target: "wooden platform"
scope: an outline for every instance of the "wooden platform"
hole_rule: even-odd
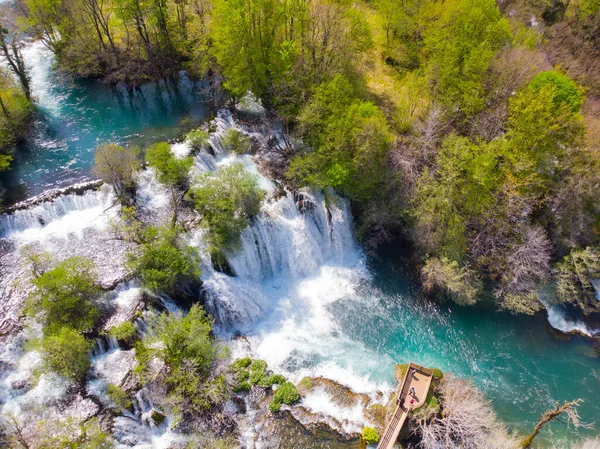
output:
[[[424,367],[411,362],[404,377],[403,381],[398,388],[398,405],[379,442],[378,449],[392,449],[411,410],[421,407],[425,403],[432,379],[433,370]],[[411,393],[411,388],[414,388],[414,394]]]

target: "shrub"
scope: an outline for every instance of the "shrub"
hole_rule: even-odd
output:
[[[87,372],[90,366],[90,362],[89,355],[91,347],[91,343],[73,329],[66,327],[62,327],[59,331],[52,335],[45,336],[39,344],[45,370],[53,372],[71,380],[81,380]]]
[[[247,368],[252,364],[252,359],[249,357],[245,357],[247,358],[238,359],[232,363],[232,367],[236,369]]]
[[[248,218],[258,214],[265,195],[264,191],[259,187],[257,178],[246,171],[240,162],[221,168],[215,173],[204,174],[199,178],[198,186],[191,189],[188,196],[195,204],[195,208],[203,217],[202,224],[208,227],[208,239],[213,260],[217,264],[221,264],[224,259],[224,251],[235,251],[239,248],[241,232],[248,226]]]
[[[239,154],[247,153],[251,151],[251,142],[250,138],[238,130],[233,128],[229,128],[225,133],[222,139],[222,143],[223,147],[232,152]]]
[[[94,161],[95,161],[94,170],[95,174],[100,178],[113,186],[118,197],[125,193],[129,189],[135,187],[134,173],[140,168],[140,151],[136,148],[125,148],[119,145],[111,143],[105,143],[96,147]]]
[[[140,276],[143,286],[154,291],[172,291],[180,281],[197,279],[201,273],[199,257],[196,249],[184,243],[179,234],[178,229],[165,227],[156,229],[157,234],[154,239],[141,245],[138,250],[128,255],[128,265],[131,270]]]
[[[241,392],[250,391],[251,387],[251,385],[249,382],[245,381],[242,382],[238,384],[239,385],[234,386],[234,391],[237,392]]]
[[[379,436],[375,428],[369,427],[364,427],[362,431],[362,437],[363,441],[367,444],[374,444],[378,443],[379,439]]]
[[[268,380],[271,386],[276,384],[280,385],[286,382],[287,381],[286,377],[280,374],[274,374],[270,376],[269,376]]]
[[[186,141],[187,139],[194,150],[200,150],[205,147],[208,143],[209,137],[209,133],[201,129],[197,129],[190,132],[186,135]]]
[[[273,399],[269,404],[269,410],[273,413],[279,412],[281,407],[281,403],[275,402]]]
[[[193,158],[189,157],[183,158],[176,158],[171,151],[171,146],[165,142],[160,142],[149,147],[146,153],[145,159],[149,166],[153,167],[156,171],[156,175],[159,182],[168,186],[176,186],[183,185],[187,180],[188,173],[193,163]]]
[[[106,392],[110,399],[116,406],[119,411],[128,410],[132,408],[132,401],[128,393],[118,386],[113,384],[108,384]]]
[[[281,404],[281,403],[285,404],[290,405],[300,400],[300,395],[297,390],[295,386],[290,382],[285,382],[280,385],[275,392],[273,400],[274,401]]]
[[[96,273],[95,266],[91,260],[81,257],[71,257],[59,263],[56,267],[41,274],[33,283],[38,288],[32,295],[29,309],[30,313],[42,312],[42,318],[46,335],[58,332],[64,327],[68,327],[78,332],[83,332],[92,328],[99,317],[99,311],[95,304],[100,294],[100,290],[96,283]]]
[[[119,342],[123,342],[127,345],[133,344],[138,338],[138,334],[137,330],[131,321],[126,321],[109,329],[108,333],[111,337],[116,338]]]
[[[252,385],[256,385],[262,387],[269,387],[270,385],[268,380],[267,369],[267,363],[263,360],[256,360],[251,363],[250,369],[250,376],[249,380]]]
[[[164,313],[150,321],[148,332],[142,341],[136,345],[136,353],[142,372],[153,357],[157,357],[167,365],[168,371],[165,380],[168,386],[168,393],[172,403],[179,407],[181,412],[200,411],[221,403],[226,397],[226,387],[223,376],[215,376],[214,369],[217,361],[226,356],[226,351],[212,336],[212,318],[196,303],[185,316],[180,312],[170,314]]]
[[[439,381],[444,377],[443,373],[439,368],[435,368],[434,367],[432,376],[434,380]]]

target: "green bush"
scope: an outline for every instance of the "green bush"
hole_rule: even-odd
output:
[[[362,433],[362,437],[363,441],[367,444],[375,444],[379,442],[379,436],[375,428],[369,427],[364,427]]]
[[[228,150],[237,154],[249,153],[251,150],[251,142],[250,138],[238,130],[233,128],[229,128],[225,133],[222,139],[222,144],[224,148]]]
[[[287,381],[286,377],[280,374],[271,374],[273,375],[269,376],[268,381],[270,385],[274,385],[276,384],[280,385],[286,382]]]
[[[128,393],[118,386],[113,384],[108,384],[106,392],[110,399],[116,406],[119,411],[128,410],[132,408],[132,401]]]
[[[200,150],[208,144],[209,138],[209,133],[201,129],[197,129],[190,132],[186,135],[186,141],[187,139],[195,150]]]
[[[444,377],[443,372],[438,368],[434,368],[433,370],[432,377],[434,380],[439,381]]]
[[[221,168],[217,172],[204,174],[198,179],[198,185],[190,190],[188,196],[195,204],[195,208],[203,217],[202,224],[208,228],[208,240],[214,264],[221,264],[224,260],[224,253],[228,251],[233,252],[239,249],[241,232],[248,226],[248,218],[258,215],[265,193],[259,186],[257,177],[247,172],[241,163],[235,163]]]
[[[153,167],[156,171],[156,175],[159,182],[168,186],[178,186],[182,185],[187,181],[188,173],[193,163],[193,158],[189,157],[183,158],[176,158],[172,152],[170,144],[164,142],[154,144],[147,149],[145,159],[149,166]]]
[[[71,257],[59,263],[54,269],[46,271],[33,281],[37,288],[30,300],[29,312],[35,314],[39,312],[44,324],[44,331],[46,335],[59,332],[64,327],[68,327],[78,332],[82,332],[92,329],[100,315],[96,302],[101,292],[96,283],[96,272],[94,263],[90,260],[82,257]]]
[[[269,404],[268,409],[273,413],[279,412],[281,407],[281,403],[275,402],[273,399]]]
[[[252,364],[252,359],[249,357],[245,357],[247,358],[238,359],[232,363],[232,367],[236,369],[247,368]]]
[[[300,400],[300,395],[297,390],[294,384],[290,382],[285,382],[280,385],[275,392],[273,400],[278,403],[290,405]]]
[[[151,290],[169,292],[173,290],[179,282],[197,279],[201,273],[199,256],[196,249],[184,243],[180,236],[178,228],[156,228],[156,236],[148,242],[143,244],[135,251],[129,254],[127,263],[129,268],[140,277],[143,286]]]
[[[77,381],[83,379],[90,366],[90,361],[89,357],[91,346],[90,342],[76,331],[67,327],[63,327],[54,334],[45,336],[40,342],[39,347],[44,365],[44,369],[55,373],[69,379]]]
[[[127,345],[133,344],[138,338],[138,334],[137,330],[131,321],[126,321],[109,329],[108,333],[111,337],[116,338],[119,342],[123,342]]]
[[[165,381],[168,387],[168,394],[171,402],[180,408],[182,412],[203,411],[221,403],[225,400],[227,390],[223,376],[215,376],[214,370],[217,361],[227,356],[226,349],[215,340],[212,334],[212,318],[196,303],[185,316],[179,312],[170,314],[164,313],[158,317],[150,320],[147,334],[136,346],[136,354],[140,367],[137,372],[144,372],[149,360],[156,357],[164,362],[169,369]]]
[[[267,363],[263,360],[256,360],[251,363],[250,369],[250,376],[249,380],[252,385],[256,385],[262,387],[270,387],[266,370],[267,370]]]
[[[250,391],[251,387],[251,385],[249,382],[245,381],[242,382],[238,384],[239,385],[234,386],[234,391],[237,392],[241,392]]]

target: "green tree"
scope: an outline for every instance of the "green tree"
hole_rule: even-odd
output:
[[[153,291],[172,292],[178,284],[190,280],[197,280],[201,273],[199,256],[196,249],[185,244],[180,234],[180,230],[176,228],[154,228],[146,232],[147,241],[141,244],[138,248],[128,255],[128,265],[131,270],[140,277],[143,286]]]
[[[303,110],[299,117],[301,134],[305,142],[310,145],[310,150],[295,157],[292,161],[286,176],[300,185],[311,185],[319,188],[332,187],[338,191],[356,200],[365,200],[372,196],[382,184],[386,174],[386,162],[391,140],[390,132],[385,118],[380,110],[372,103],[356,99],[353,94],[353,88],[344,76],[337,76],[331,82],[323,84],[317,88],[313,97]]]
[[[440,259],[436,258],[428,258],[421,272],[424,288],[429,291],[433,291],[438,290],[450,296],[457,304],[464,305],[470,305],[475,304],[478,300],[483,287],[482,282],[478,277],[475,271],[467,267],[461,267],[456,261],[452,261],[445,258]]]
[[[190,190],[189,194],[202,218],[202,225],[208,227],[208,237],[213,261],[218,264],[222,263],[225,253],[235,251],[239,248],[241,232],[248,226],[248,219],[259,213],[265,193],[259,186],[257,177],[252,175],[246,171],[241,163],[235,163],[221,168],[214,173],[208,173],[201,176],[195,186]]]
[[[459,108],[468,116],[485,108],[483,82],[484,76],[495,53],[510,41],[511,36],[508,22],[501,14],[494,0],[452,0],[441,3],[430,1],[421,16],[423,32],[424,53],[427,61],[426,71],[437,97],[449,108]]]
[[[91,348],[91,343],[76,331],[67,327],[63,327],[54,334],[45,336],[42,340],[39,345],[45,369],[56,373],[64,377],[77,381],[83,379],[90,366],[90,361],[89,356]]]
[[[216,363],[227,355],[224,347],[215,340],[212,334],[212,318],[196,303],[185,316],[180,312],[170,314],[164,313],[150,322],[148,332],[138,347],[137,355],[140,360],[142,369],[151,358],[156,357],[163,361],[169,368],[166,380],[169,390],[169,395],[182,413],[203,411],[223,401],[226,393],[224,378],[214,372]]]
[[[55,268],[46,271],[33,281],[36,289],[32,295],[30,311],[35,314],[39,314],[44,324],[44,334],[50,335],[60,331],[65,326],[73,329],[78,332],[83,332],[91,330],[98,319],[100,314],[96,302],[101,292],[97,284],[96,267],[91,260],[81,257],[73,256],[59,263]]]
[[[168,188],[170,201],[172,212],[172,226],[176,226],[179,207],[184,195],[188,180],[188,173],[193,164],[193,157],[178,158],[172,153],[170,145],[164,141],[153,145],[148,148],[145,158],[148,165],[156,170],[156,175],[159,182],[163,184]]]
[[[117,196],[121,197],[127,192],[135,188],[135,174],[140,168],[139,150],[135,147],[127,148],[111,143],[104,143],[95,148],[95,162],[94,171],[98,177],[111,184],[115,190]]]
[[[238,130],[233,128],[229,128],[225,133],[222,139],[222,143],[223,147],[232,152],[239,154],[247,153],[251,151],[251,142],[250,138]]]
[[[576,249],[562,259],[557,265],[554,271],[554,277],[556,280],[556,296],[559,302],[575,304],[585,314],[592,312],[598,311],[600,307],[594,283],[597,279],[600,279],[600,253],[597,248],[588,247],[584,249]]]
[[[548,187],[561,177],[569,163],[570,150],[579,147],[583,141],[584,130],[580,110],[583,100],[580,89],[563,75],[544,72],[533,79],[529,86],[510,100],[506,154],[510,163],[509,170],[519,185],[521,192],[532,192],[542,195],[547,191]]]

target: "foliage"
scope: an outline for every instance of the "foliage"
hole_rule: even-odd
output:
[[[496,52],[510,41],[509,23],[501,14],[494,0],[453,0],[442,3],[428,2],[421,19],[424,28],[423,37],[423,50],[427,61],[426,71],[437,96],[446,106],[460,108],[467,116],[485,108],[484,93],[482,82],[491,61]]]
[[[180,186],[186,183],[189,171],[193,163],[192,157],[178,158],[172,153],[170,145],[164,142],[154,144],[147,149],[145,159],[149,166],[155,168],[158,181],[168,186]]]
[[[371,444],[375,444],[379,442],[379,436],[375,428],[369,427],[364,427],[362,431],[362,439],[365,443],[369,445]]]
[[[90,342],[88,341],[76,331],[67,327],[64,327],[50,335],[45,336],[41,341],[39,345],[45,369],[67,378],[77,381],[83,379],[91,364],[89,357],[91,346]]]
[[[548,87],[552,89],[553,93],[553,102],[558,109],[564,105],[570,108],[572,112],[579,112],[583,104],[584,97],[582,88],[566,75],[555,70],[540,73],[532,79],[528,86],[528,88],[536,92]]]
[[[137,346],[136,355],[140,364],[140,370],[144,371],[150,359],[156,357],[164,362],[169,368],[165,380],[169,390],[169,396],[178,409],[182,412],[206,410],[222,402],[227,394],[223,376],[215,374],[215,364],[226,355],[223,348],[212,336],[212,318],[208,316],[201,306],[195,304],[185,316],[178,312],[171,314],[164,313],[150,321],[148,333]]]
[[[110,328],[108,334],[112,337],[117,339],[118,341],[123,342],[127,345],[133,344],[138,338],[138,334],[137,330],[133,324],[129,321],[125,321]]]
[[[190,189],[189,196],[194,203],[196,209],[202,217],[202,225],[208,229],[208,240],[214,263],[220,263],[224,257],[224,253],[237,251],[240,244],[240,234],[248,225],[248,219],[258,214],[265,192],[259,187],[257,178],[246,171],[241,163],[235,163],[221,168],[214,173],[208,173],[201,176],[195,186]]]
[[[225,133],[222,139],[222,143],[223,147],[232,152],[238,154],[249,153],[251,150],[251,142],[250,138],[240,131],[233,128],[229,128]]]
[[[199,128],[189,132],[186,136],[186,140],[189,141],[191,146],[196,150],[200,150],[205,147],[209,144],[209,133],[206,131]]]
[[[596,296],[596,291],[593,282],[600,278],[600,254],[596,248],[588,247],[587,248],[574,250],[560,261],[555,268],[556,288],[556,294],[558,301],[565,303],[571,303],[577,305],[583,312],[598,310],[599,306]]]
[[[304,108],[299,117],[302,137],[313,149],[309,152],[296,156],[292,161],[286,176],[293,181],[301,185],[310,185],[318,188],[333,187],[339,192],[357,200],[365,200],[372,196],[382,185],[386,171],[385,164],[391,138],[385,118],[377,106],[372,103],[356,99],[351,85],[347,79],[339,75],[330,82],[320,85],[311,100]]]
[[[145,232],[146,236],[152,236],[149,240],[141,244],[139,248],[128,255],[128,265],[131,270],[140,277],[143,286],[151,290],[169,292],[173,291],[178,284],[185,281],[198,279],[200,275],[200,264],[198,252],[195,248],[184,243],[180,234],[180,230],[176,228],[163,227],[155,228]]]
[[[107,432],[103,431],[98,418],[92,417],[84,422],[70,417],[60,417],[49,419],[38,416],[32,419],[25,415],[11,415],[7,421],[6,429],[7,437],[7,449],[21,449],[25,448],[32,449],[66,448],[87,449],[111,449],[115,448],[115,442]]]
[[[290,405],[300,400],[300,395],[297,390],[295,386],[290,382],[285,382],[280,384],[276,390],[273,399],[269,405],[269,409],[273,412],[278,412],[282,404]]]
[[[139,151],[136,147],[126,148],[113,143],[105,143],[98,146],[95,151],[94,162],[95,160],[94,170],[95,174],[106,182],[110,183],[114,188],[117,196],[121,196],[129,190],[135,187],[134,173],[140,168]]]
[[[32,103],[15,83],[9,74],[0,69],[0,172],[9,169],[13,158],[12,153],[12,148],[17,141],[25,136],[27,129],[28,120],[33,110]]]
[[[516,449],[518,444],[514,437],[508,434],[507,429],[498,419],[493,409],[482,393],[473,386],[469,381],[447,378],[442,382],[440,390],[442,401],[442,415],[436,419],[420,422],[418,432],[421,438],[421,446],[425,449],[433,449],[448,445],[470,449]]]
[[[475,271],[467,267],[461,267],[456,261],[452,261],[446,258],[439,259],[435,258],[428,258],[422,270],[423,287],[430,291],[436,288],[446,292],[456,303],[463,305],[472,305],[478,301],[478,296],[482,289],[482,283],[477,277]]]
[[[131,409],[133,404],[129,394],[120,387],[116,385],[112,384],[108,384],[106,390],[107,394],[111,400],[116,406],[120,412]]]
[[[96,301],[101,293],[97,284],[95,264],[89,259],[74,256],[62,261],[54,268],[45,272],[33,280],[36,289],[32,295],[30,302],[30,312],[35,314],[39,313],[44,324],[44,331],[45,335],[61,332],[64,326],[71,328],[78,332],[83,332],[92,329],[99,317],[99,311],[96,305]]]

